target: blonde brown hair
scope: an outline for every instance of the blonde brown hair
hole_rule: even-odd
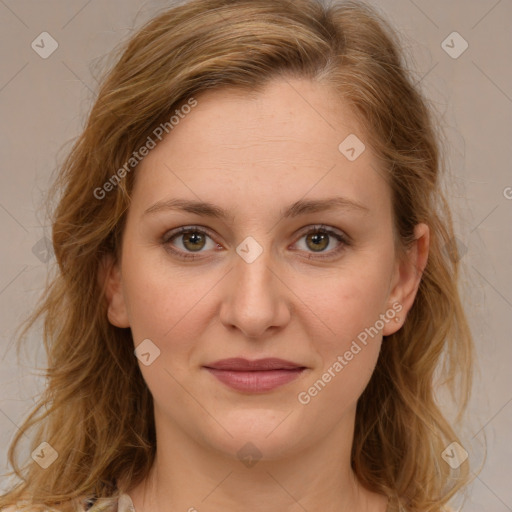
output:
[[[472,340],[458,291],[458,257],[449,209],[440,187],[444,164],[431,107],[413,82],[401,53],[399,39],[380,13],[363,3],[352,1],[327,5],[315,0],[193,0],[158,14],[117,50],[116,63],[103,80],[84,129],[63,164],[50,197],[60,196],[53,215],[53,244],[58,268],[22,335],[44,316],[44,342],[48,356],[47,389],[16,435],[7,455],[21,482],[0,499],[0,508],[24,500],[65,511],[85,497],[112,498],[143,479],[153,464],[156,446],[152,398],[139,370],[129,329],[120,329],[108,323],[104,290],[98,277],[102,257],[110,252],[119,255],[121,234],[136,170],[125,166],[136,150],[146,144],[157,126],[168,121],[175,111],[203,91],[230,86],[257,92],[272,78],[298,76],[331,84],[354,111],[365,130],[365,141],[378,157],[392,192],[398,246],[404,250],[413,239],[414,225],[425,221],[431,232],[430,256],[415,301],[402,329],[384,340],[375,371],[358,403],[351,464],[360,482],[369,489],[390,496],[390,510],[437,511],[469,481],[468,460],[455,472],[440,457],[447,444],[460,439],[435,402],[435,371],[449,388],[459,408],[455,424],[461,420],[470,396],[473,358]],[[59,455],[47,471],[30,461],[21,470],[14,456],[22,436],[37,426],[31,449],[46,440]],[[116,174],[119,180],[99,193]]]

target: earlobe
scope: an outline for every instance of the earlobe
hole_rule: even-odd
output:
[[[123,328],[130,327],[125,300],[123,292],[123,288],[122,277],[118,262],[116,262],[113,255],[109,254],[104,256],[101,262],[100,268],[98,276],[100,286],[104,287],[107,304],[107,315],[110,323],[115,326]]]
[[[404,258],[397,262],[394,276],[394,280],[390,294],[388,308],[397,311],[395,319],[398,318],[400,320],[387,323],[383,330],[383,335],[389,335],[394,333],[400,329],[404,322],[408,313],[414,302],[423,274],[425,268],[427,264],[429,248],[429,229],[426,224],[422,223],[415,226],[415,242],[408,250]],[[400,304],[401,308],[399,313],[396,304]]]

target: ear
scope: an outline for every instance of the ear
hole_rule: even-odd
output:
[[[387,308],[395,310],[397,313],[395,317],[398,321],[387,322],[383,330],[383,335],[389,335],[398,331],[403,324],[408,313],[414,302],[424,270],[427,264],[429,248],[429,228],[425,223],[419,223],[414,229],[415,240],[404,256],[397,261],[392,279]]]
[[[102,257],[98,274],[98,278],[100,287],[104,287],[108,306],[107,311],[108,318],[111,324],[118,327],[125,328],[130,326],[123,290],[122,276],[120,271],[119,264],[115,259],[114,254],[107,254]]]

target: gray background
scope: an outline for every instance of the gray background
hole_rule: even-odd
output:
[[[488,458],[482,471],[471,485],[463,511],[512,511],[511,461],[512,453],[512,377],[509,366],[512,359],[511,327],[512,309],[511,249],[512,193],[511,153],[512,129],[512,73],[509,60],[512,47],[512,0],[434,0],[384,0],[373,2],[399,30],[417,81],[436,107],[445,127],[452,179],[446,184],[455,215],[457,242],[463,253],[464,298],[476,342],[478,369],[463,443],[475,468],[483,460],[482,440],[487,438]],[[40,0],[0,0],[1,59],[0,80],[1,150],[0,229],[0,472],[6,468],[7,445],[45,383],[36,373],[36,367],[44,367],[44,354],[39,332],[32,332],[21,362],[17,360],[13,339],[17,326],[34,305],[44,285],[47,271],[55,262],[46,245],[51,229],[40,205],[53,173],[71,147],[71,139],[79,134],[95,95],[96,80],[95,67],[121,40],[171,2],[126,0]],[[30,45],[43,32],[47,32],[59,43],[56,51],[44,60]],[[453,58],[442,48],[442,42],[456,30],[470,45],[458,58]],[[448,43],[456,51],[462,46],[448,37]],[[3,479],[0,486],[5,489],[8,480]]]

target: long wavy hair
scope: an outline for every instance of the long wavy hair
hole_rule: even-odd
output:
[[[375,371],[357,406],[351,463],[358,480],[370,490],[389,496],[389,510],[437,511],[470,482],[469,460],[454,471],[442,458],[443,451],[452,441],[463,445],[455,431],[464,415],[471,392],[474,360],[472,339],[459,293],[459,257],[449,208],[440,183],[446,167],[439,121],[408,69],[399,38],[381,12],[363,2],[351,1],[327,4],[318,0],[191,0],[161,12],[115,49],[115,62],[104,75],[84,129],[63,162],[48,196],[52,205],[52,241],[57,264],[38,305],[24,325],[19,342],[40,317],[44,319],[43,338],[48,360],[44,393],[17,432],[8,451],[11,474],[20,481],[0,498],[0,508],[17,503],[70,512],[91,496],[108,508],[117,496],[146,477],[154,461],[156,442],[152,397],[139,370],[130,329],[117,328],[108,322],[104,284],[99,280],[102,257],[109,253],[119,257],[121,236],[137,166],[130,159],[179,108],[200,92],[230,86],[258,92],[273,78],[300,77],[330,84],[353,110],[365,129],[365,140],[377,156],[392,193],[393,213],[398,247],[405,250],[414,238],[414,226],[422,221],[430,227],[430,253],[417,295],[402,329],[384,339]],[[47,470],[30,460],[20,467],[17,462],[20,441],[33,427],[32,451],[45,441],[59,454]],[[436,388],[442,384],[448,388],[459,412],[453,422],[447,420],[436,400]]]

